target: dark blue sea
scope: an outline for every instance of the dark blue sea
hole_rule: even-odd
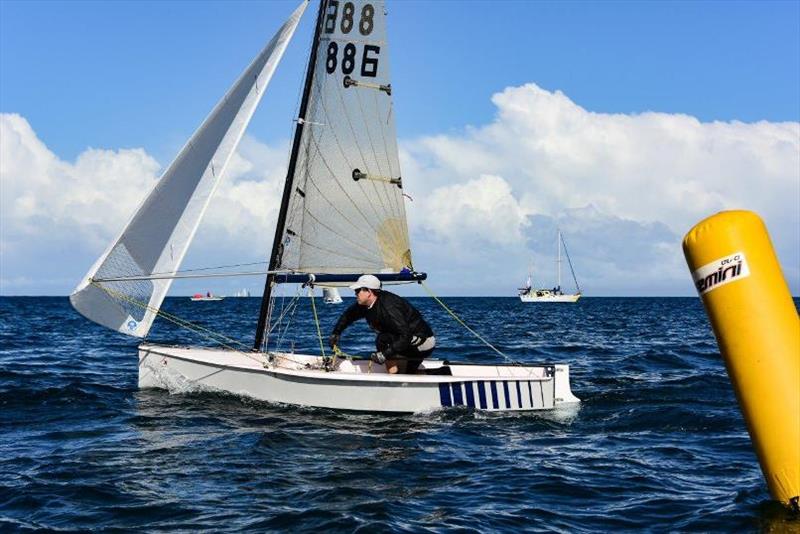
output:
[[[137,340],[106,330],[78,316],[66,298],[4,297],[0,299],[0,531],[262,531],[460,532],[523,531],[594,532],[641,531],[787,532],[800,530],[800,522],[771,501],[705,312],[697,298],[585,298],[575,305],[526,305],[513,298],[444,298],[455,312],[512,359],[528,363],[569,363],[574,393],[583,400],[578,411],[488,415],[461,408],[403,417],[279,406],[215,392],[143,390],[137,388]],[[220,302],[192,303],[188,298],[169,298],[164,310],[251,345],[260,299],[231,297]],[[465,361],[504,361],[457,324],[431,298],[412,299],[437,333],[437,357]],[[308,299],[303,299],[294,316],[297,350],[319,347]],[[210,342],[159,318],[151,334],[152,341],[206,344]],[[345,350],[368,351],[372,340],[365,327],[349,329],[342,340]],[[344,307],[320,305],[318,310],[325,335]]]

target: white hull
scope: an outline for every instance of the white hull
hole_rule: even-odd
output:
[[[529,294],[520,294],[519,297],[522,302],[570,302],[568,303],[575,302],[581,297],[581,293],[575,294],[566,294],[556,295],[551,293],[539,296],[534,293]]]
[[[190,297],[192,301],[219,301],[223,300],[224,297],[218,297],[214,296],[212,297]]]
[[[175,390],[204,389],[229,392],[271,402],[342,410],[415,413],[451,406],[464,406],[487,411],[525,411],[550,409],[581,402],[571,393],[568,365],[539,366],[450,364],[453,375],[389,375],[383,366],[364,361],[339,360],[334,371],[328,372],[321,368],[322,359],[317,356],[278,353],[269,355],[216,349],[177,347],[144,344],[139,347],[139,387]],[[433,369],[443,366],[442,361],[424,361],[422,368]]]

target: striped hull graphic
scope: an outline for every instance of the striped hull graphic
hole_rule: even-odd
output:
[[[509,411],[536,410],[554,408],[554,381],[550,379],[539,379],[537,380],[487,380],[456,382],[439,384],[440,401],[442,407],[463,406],[477,409],[493,411]]]

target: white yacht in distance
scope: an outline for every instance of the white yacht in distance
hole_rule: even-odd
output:
[[[581,296],[581,291],[574,272],[563,237],[560,230],[558,230],[556,246],[557,250],[556,260],[557,280],[557,285],[551,289],[543,288],[533,288],[531,274],[529,273],[525,286],[519,289],[519,297],[522,302],[576,302]],[[575,293],[568,294],[563,292],[561,285],[561,252],[562,246],[572,274],[576,289]]]

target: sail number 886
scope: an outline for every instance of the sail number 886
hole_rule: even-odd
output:
[[[344,75],[350,75],[354,70],[356,66],[356,58],[357,48],[355,44],[351,43],[347,43],[344,45],[341,62],[338,55],[339,49],[339,44],[334,41],[329,41],[327,49],[327,54],[325,63],[327,73],[331,74],[335,72],[339,63],[341,63],[341,70]],[[370,45],[368,44],[363,46],[363,51],[360,66],[360,75],[364,77],[376,77],[377,75],[380,47],[376,45]]]

